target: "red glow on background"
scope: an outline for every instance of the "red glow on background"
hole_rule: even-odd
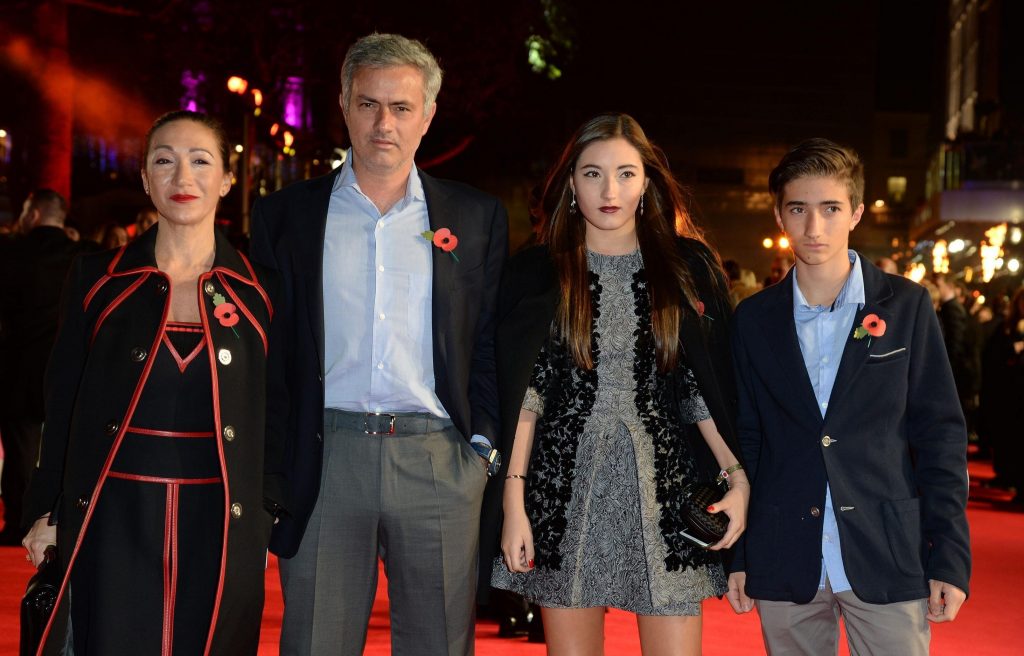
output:
[[[103,78],[76,70],[67,62],[47,61],[41,50],[26,37],[14,37],[3,45],[2,52],[7,61],[28,80],[35,84],[46,100],[56,105],[64,103],[69,96],[73,99],[74,122],[80,129],[98,137],[113,139],[120,137],[142,137],[156,117],[156,111],[148,106],[144,100],[123,90]]]
[[[427,169],[439,165],[452,159],[462,153],[475,139],[475,135],[469,135],[461,140],[457,145],[445,152],[444,152],[425,162],[417,164],[420,168]]]

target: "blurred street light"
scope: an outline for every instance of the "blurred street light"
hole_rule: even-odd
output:
[[[227,81],[227,86],[228,90],[239,95],[243,95],[248,87],[248,81],[241,77],[237,76],[231,76]]]

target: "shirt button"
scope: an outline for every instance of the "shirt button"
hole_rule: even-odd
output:
[[[145,360],[147,356],[147,352],[144,348],[138,347],[134,347],[130,352],[130,357],[132,361],[137,362],[141,362]]]
[[[242,515],[243,509],[241,504],[237,502],[231,504],[230,509],[230,513],[233,519],[239,519]]]
[[[829,358],[826,356],[821,358],[823,363],[827,363],[829,362]]]
[[[820,516],[821,512],[819,508],[815,506],[810,507],[810,512],[811,516],[816,518]]]
[[[75,505],[77,509],[83,511],[87,509],[90,503],[89,498],[85,496],[81,496],[76,500]]]
[[[821,404],[823,408],[827,408],[828,406],[828,402],[822,402]]]
[[[384,271],[384,267],[383,265],[379,265],[377,268],[379,272],[383,272]]]
[[[378,370],[379,369],[383,369],[384,368],[384,364],[383,362],[379,362],[377,365]]]
[[[229,365],[232,360],[232,356],[230,351],[227,348],[218,350],[218,359],[222,365]]]
[[[229,442],[233,441],[236,436],[236,432],[234,427],[230,425],[223,427],[223,435],[225,440]]]
[[[378,316],[380,320],[384,320],[386,315],[384,314],[386,313],[380,313]]]
[[[117,421],[111,420],[106,424],[104,428],[104,432],[109,436],[116,435],[120,426]]]

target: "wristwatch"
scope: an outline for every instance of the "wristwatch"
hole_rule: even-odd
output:
[[[487,462],[487,466],[486,470],[489,477],[497,473],[501,465],[502,459],[499,451],[482,442],[471,442],[470,444],[476,453]]]

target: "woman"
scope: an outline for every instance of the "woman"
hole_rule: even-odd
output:
[[[496,563],[491,585],[517,592],[541,606],[549,653],[602,653],[604,610],[608,605],[637,613],[643,653],[698,653],[700,648],[701,600],[726,592],[726,581],[717,551],[732,545],[743,529],[749,492],[732,429],[731,365],[726,324],[729,312],[728,291],[715,257],[700,240],[683,206],[682,194],[661,156],[631,117],[619,113],[594,117],[577,131],[549,176],[545,195],[554,207],[542,233],[542,244],[510,259],[500,294],[498,340],[500,394],[506,434],[513,437],[503,491],[502,567]],[[712,509],[730,517],[726,536],[707,551],[681,538],[680,506],[687,482],[714,479],[722,471],[733,487]]]
[[[272,306],[264,286],[267,280],[213,228],[218,202],[231,188],[226,139],[220,125],[205,115],[180,110],[157,119],[147,136],[142,184],[159,212],[158,226],[122,248],[76,259],[66,291],[61,326],[47,374],[46,418],[40,462],[32,479],[28,517],[38,518],[23,543],[37,565],[47,545],[56,543],[65,573],[59,600],[39,654],[70,644],[76,654],[256,654],[262,610],[265,555],[274,513],[280,510],[279,482],[271,475],[273,444],[264,436],[265,368]]]

